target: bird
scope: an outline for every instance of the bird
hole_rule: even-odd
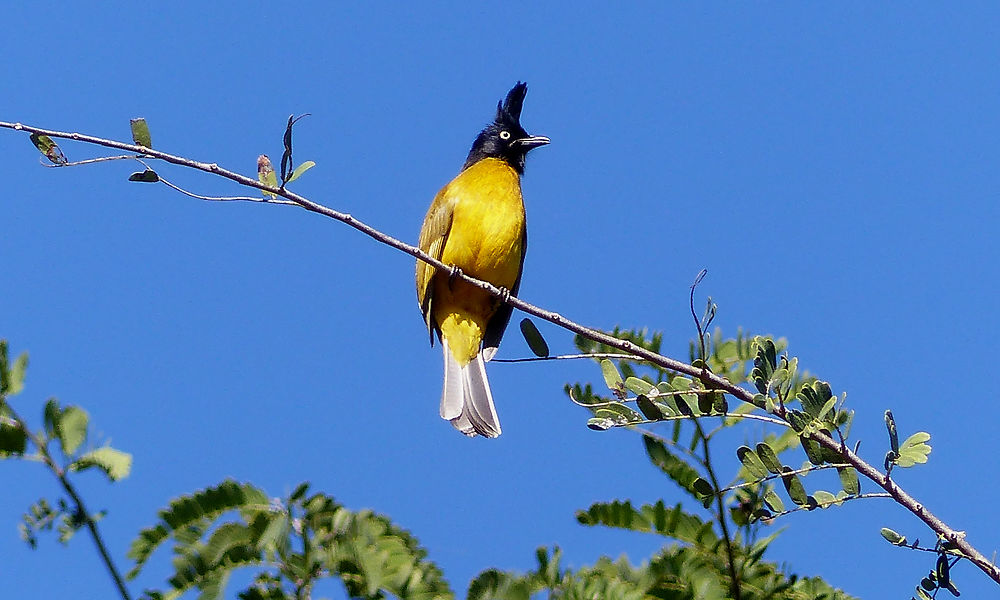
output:
[[[533,149],[550,143],[549,137],[528,135],[519,120],[528,86],[519,80],[497,107],[495,118],[476,137],[460,172],[436,194],[428,210],[419,235],[419,249],[453,268],[451,272],[441,271],[418,259],[416,265],[417,298],[433,347],[436,335],[440,341],[444,357],[444,378],[439,415],[467,436],[499,437],[501,430],[484,364],[494,357],[513,309],[489,293],[456,277],[457,270],[516,295],[519,289],[527,244],[526,218],[520,183],[524,170],[526,154]]]

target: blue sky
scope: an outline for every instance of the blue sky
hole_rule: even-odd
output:
[[[220,2],[146,6],[117,5],[8,8],[0,50],[0,119],[127,140],[129,117],[146,117],[156,148],[253,174],[258,153],[277,157],[286,116],[309,112],[296,131],[295,158],[319,163],[293,189],[412,243],[433,194],[457,172],[476,133],[514,81],[529,82],[522,124],[554,141],[529,156],[524,185],[531,241],[520,296],[594,327],[643,326],[666,332],[665,352],[683,358],[693,332],[687,309],[688,285],[702,267],[710,272],[700,290],[719,302],[719,326],[787,337],[802,365],[850,396],[862,455],[878,464],[885,449],[882,411],[891,407],[903,433],[929,430],[934,451],[928,465],[896,476],[913,494],[990,556],[1000,533],[988,499],[997,494],[987,411],[1000,326],[996,306],[1000,120],[999,9],[992,3],[883,5],[637,3],[610,9],[598,3],[437,4],[431,7],[301,2],[290,8]],[[159,187],[126,183],[132,164],[107,164],[56,171],[42,168],[26,137],[7,130],[0,137],[7,189],[2,202],[0,336],[32,355],[27,388],[16,406],[35,420],[47,396],[84,406],[101,434],[136,457],[132,477],[111,487],[95,476],[79,478],[91,506],[111,512],[101,525],[122,564],[129,542],[169,499],[233,476],[283,495],[305,479],[350,507],[379,509],[418,536],[459,592],[483,568],[528,569],[536,546],[559,543],[570,566],[626,553],[637,562],[659,546],[657,538],[580,527],[572,512],[597,500],[683,500],[647,462],[634,432],[593,433],[560,389],[568,381],[600,379],[590,364],[491,365],[490,376],[505,434],[498,441],[466,440],[437,417],[442,357],[429,347],[414,297],[412,260],[328,219],[289,207],[199,202]],[[932,565],[928,557],[891,548],[877,534],[882,525],[928,541],[933,536],[903,510],[879,500],[793,517],[767,557],[867,598],[904,597]],[[4,464],[0,522],[5,588],[20,596],[102,598],[114,593],[87,538],[63,548],[48,538],[33,553],[17,539],[16,523],[31,501],[58,493],[52,478],[35,464]],[[201,174],[163,167],[161,175],[201,194],[234,194],[239,189]],[[996,594],[993,582],[966,565],[955,576],[967,598]],[[530,354],[513,328],[500,351],[508,359]],[[570,335],[541,323],[554,352],[570,351]],[[135,588],[161,585],[167,573],[149,568]],[[71,160],[95,156],[95,149],[66,143]],[[749,425],[734,434],[732,447],[761,433]]]

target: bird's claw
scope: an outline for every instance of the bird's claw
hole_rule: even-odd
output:
[[[451,265],[448,277],[448,281],[449,289],[451,289],[455,280],[457,279],[460,274],[464,274],[460,268],[455,265]]]

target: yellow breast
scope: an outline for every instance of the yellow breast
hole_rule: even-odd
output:
[[[441,260],[458,266],[471,276],[488,281],[498,286],[510,288],[516,280],[520,269],[525,223],[525,215],[518,174],[502,160],[489,158],[482,160],[466,169],[447,186],[445,195],[455,199],[452,223],[443,251]]]
[[[471,276],[508,289],[513,287],[519,276],[524,251],[525,215],[518,174],[502,160],[487,158],[467,168],[444,189],[436,201],[451,202],[453,207],[452,222],[442,251],[441,262],[455,265]],[[449,281],[447,274],[436,273],[434,284],[434,317],[458,362],[466,365],[478,352],[487,323],[498,307],[498,300],[478,288],[457,280]]]

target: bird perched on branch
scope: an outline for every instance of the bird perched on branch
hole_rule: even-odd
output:
[[[418,243],[421,250],[458,270],[516,294],[519,287],[527,243],[525,214],[520,184],[527,152],[550,142],[546,136],[529,136],[519,122],[527,86],[519,81],[498,105],[495,119],[478,134],[459,174],[439,191],[432,202],[422,226]],[[433,346],[435,333],[440,340],[444,356],[444,380],[439,414],[467,436],[498,437],[501,431],[484,365],[495,354],[512,312],[511,307],[483,290],[418,260],[416,266],[417,297]]]

